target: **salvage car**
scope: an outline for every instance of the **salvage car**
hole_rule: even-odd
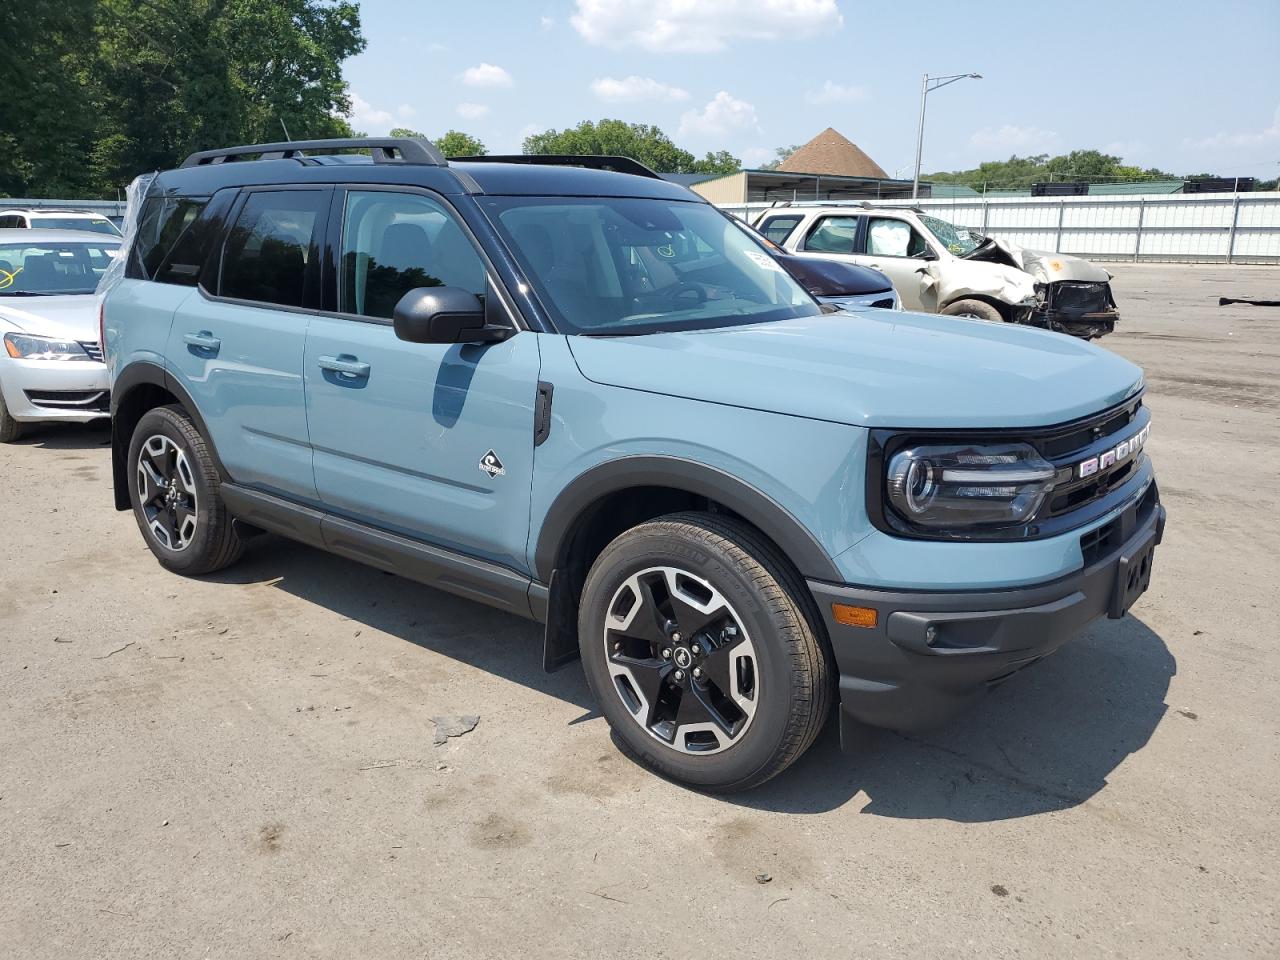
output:
[[[109,416],[107,372],[101,360],[96,285],[119,249],[120,240],[89,232],[30,229],[0,229],[0,404],[0,442],[11,442],[20,438],[31,424],[46,421],[85,422]]]
[[[905,309],[998,322],[1028,324],[1090,340],[1112,332],[1119,316],[1110,284],[1111,274],[1093,263],[1072,255],[1034,251],[955,225],[915,208],[836,205],[798,207],[784,204],[767,210],[754,220],[758,230],[790,252],[814,254],[869,266],[886,274],[893,282]]]
[[[427,610],[435,601],[412,580],[545,623],[542,664],[552,670],[580,658],[591,690],[621,749],[663,776],[716,792],[751,788],[784,770],[812,744],[838,699],[844,734],[864,722],[902,730],[937,724],[993,686],[1051,654],[1093,620],[1122,617],[1147,589],[1165,517],[1147,450],[1151,419],[1141,370],[1114,353],[1042,330],[886,310],[828,313],[758,240],[707,202],[633,161],[587,157],[569,168],[539,161],[448,160],[426,139],[359,138],[232,147],[198,153],[130,194],[143,194],[129,252],[102,285],[104,345],[112,383],[114,506],[131,512],[155,561],[178,575],[205,576],[235,563],[256,533],[273,532],[399,575]],[[316,163],[321,152],[369,150],[362,162]],[[485,708],[501,724],[520,722],[498,702]]]

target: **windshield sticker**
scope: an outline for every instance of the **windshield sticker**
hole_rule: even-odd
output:
[[[746,256],[761,269],[770,270],[778,272],[784,272],[779,264],[774,260],[762,252],[756,251],[746,251]]]
[[[22,272],[24,268],[19,268],[11,272],[0,268],[0,290],[6,289],[14,283],[18,274]]]

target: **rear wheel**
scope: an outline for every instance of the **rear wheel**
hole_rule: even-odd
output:
[[[579,641],[588,681],[622,748],[656,772],[696,787],[724,791],[752,788],[784,770],[809,747],[827,717],[832,683],[825,645],[803,595],[804,585],[770,544],[748,526],[712,514],[675,514],[635,527],[615,539],[597,558],[585,583],[579,618]]]
[[[10,414],[5,403],[2,390],[0,392],[0,443],[10,443],[19,439],[25,434],[25,424],[14,419]]]
[[[150,549],[162,565],[171,570],[188,575],[207,574],[231,565],[242,553],[243,543],[219,495],[220,480],[207,444],[188,415],[178,407],[168,406],[152,409],[141,418],[133,434],[128,455],[130,501],[138,524]]]
[[[971,318],[991,322],[1003,322],[1004,318],[996,307],[984,301],[973,299],[964,299],[948,305],[940,312],[944,315]]]

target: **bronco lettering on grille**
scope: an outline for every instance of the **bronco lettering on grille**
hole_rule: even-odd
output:
[[[1112,467],[1128,458],[1137,454],[1145,445],[1150,429],[1149,423],[1138,433],[1096,456],[1080,462],[1077,466],[1076,475],[1082,479]]]

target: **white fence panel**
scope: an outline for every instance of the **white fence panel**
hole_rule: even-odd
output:
[[[930,198],[918,200],[880,200],[878,206],[918,206],[922,211],[1029,248],[1075,254],[1102,260],[1140,259],[1280,263],[1280,191],[1242,194],[1055,197]],[[725,209],[749,221],[769,206],[766,204],[725,204]],[[809,201],[792,204],[798,207],[824,205],[820,202]],[[844,204],[857,209],[858,201]]]

